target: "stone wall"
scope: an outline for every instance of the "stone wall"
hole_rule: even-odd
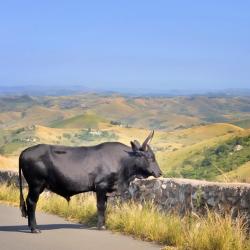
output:
[[[167,178],[149,178],[147,179],[137,179],[131,182],[128,190],[122,198],[123,200],[132,199],[139,202],[149,201],[153,201],[161,210],[169,212],[176,212],[182,215],[190,213],[204,214],[207,210],[207,208],[211,209],[223,214],[228,212],[235,218],[239,213],[247,216],[250,226],[250,184],[236,183],[221,183],[187,179]],[[17,186],[19,185],[18,175],[16,172],[8,171],[0,171],[0,183],[13,184]],[[26,185],[25,179],[23,184]]]
[[[147,201],[152,201],[162,210],[170,212],[176,212],[182,215],[189,213],[204,214],[208,208],[218,212],[222,214],[229,213],[235,218],[238,214],[245,214],[248,218],[249,223],[250,221],[250,184],[238,183],[227,183],[211,182],[187,179],[167,178],[149,178],[147,179],[137,179],[130,183],[129,190],[126,195],[125,199],[131,198],[136,201],[140,202]]]
[[[19,186],[19,177],[17,172],[8,170],[9,171],[0,170],[0,184],[4,184],[11,185]],[[22,182],[24,187],[25,186],[27,185],[27,184],[25,179],[23,178],[22,177],[23,182]]]

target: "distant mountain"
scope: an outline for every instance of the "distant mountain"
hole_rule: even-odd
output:
[[[88,87],[84,85],[77,84],[67,85],[52,85],[54,86],[46,85],[28,85],[25,84],[17,86],[0,85],[0,95],[23,95],[44,96],[49,95],[54,96],[67,95],[65,96],[88,92],[95,93],[111,95],[117,93],[119,93],[128,96],[141,96],[164,97],[187,96],[197,96],[197,95],[214,97],[233,96],[250,96],[250,88],[242,89],[224,89],[220,90],[198,89],[172,89],[168,90],[160,89],[120,88],[119,87],[113,88],[100,88]]]
[[[59,86],[35,85],[23,85],[21,86],[0,86],[0,95],[22,95],[43,96],[48,96],[46,95],[54,96],[67,95],[71,95],[89,91],[89,89],[83,86],[74,85],[70,86]]]

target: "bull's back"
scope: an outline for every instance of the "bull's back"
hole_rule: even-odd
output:
[[[21,153],[20,157],[23,173],[28,183],[43,181],[48,189],[65,196],[70,194],[92,190],[94,189],[95,181],[97,179],[107,175],[116,173],[119,169],[120,159],[125,153],[128,147],[119,143],[104,143],[93,147],[71,147],[41,144],[28,148]]]

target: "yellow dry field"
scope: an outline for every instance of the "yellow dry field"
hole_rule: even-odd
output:
[[[11,157],[7,157],[0,155],[0,169],[9,170],[17,170],[18,163],[18,159],[17,155],[15,158],[15,156]]]

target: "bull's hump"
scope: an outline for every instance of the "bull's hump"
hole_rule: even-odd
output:
[[[130,147],[129,147],[124,144],[117,142],[108,142],[100,144],[95,147],[94,146],[94,151],[99,151],[103,156],[107,155],[106,156],[124,155],[125,153],[125,155],[130,151]]]

